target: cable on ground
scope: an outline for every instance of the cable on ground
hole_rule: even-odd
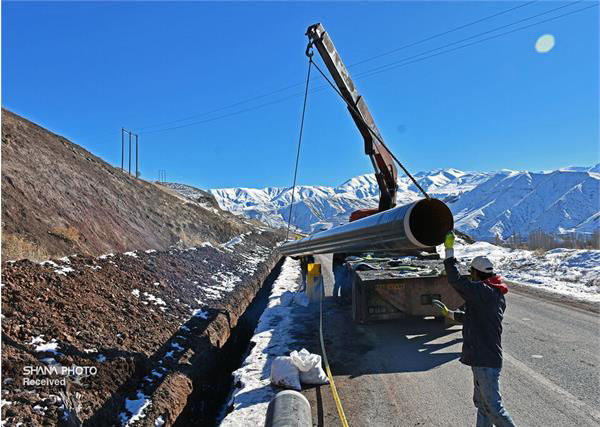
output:
[[[321,349],[323,357],[326,373],[329,379],[331,388],[336,405],[340,420],[343,427],[348,427],[348,423],[343,409],[341,401],[337,392],[332,373],[329,365],[326,353],[325,348],[323,336],[323,304],[324,286],[324,282],[321,278],[320,306],[320,320],[319,329]]]

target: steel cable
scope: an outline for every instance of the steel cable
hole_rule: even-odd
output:
[[[301,121],[297,151],[294,174],[292,190],[292,197],[290,207],[288,220],[288,224],[286,236],[287,241],[289,237],[289,233],[292,217],[293,207],[295,196],[295,191],[297,174],[302,138],[306,107],[307,103],[308,93],[310,78],[311,67],[313,63],[310,57],[307,75],[306,83]]]

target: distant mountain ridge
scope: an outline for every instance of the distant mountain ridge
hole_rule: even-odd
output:
[[[432,196],[445,201],[454,213],[456,228],[479,239],[492,240],[498,234],[503,240],[517,233],[525,238],[531,231],[540,230],[554,234],[573,233],[591,234],[600,228],[600,163],[592,167],[569,167],[556,170],[539,172],[504,170],[493,172],[479,172],[450,169],[421,172],[414,175],[421,186]],[[373,173],[354,177],[337,187],[317,186],[297,186],[291,222],[304,232],[312,232],[347,222],[351,211],[376,207],[378,203],[378,187]],[[286,226],[292,194],[291,188],[269,187],[264,189],[244,188],[226,188],[209,190],[222,209],[251,218],[255,218],[272,226]],[[406,176],[399,179],[398,205],[409,203],[422,197],[415,186]]]

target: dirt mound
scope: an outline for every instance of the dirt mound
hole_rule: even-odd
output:
[[[208,377],[217,357],[216,351],[225,344],[232,329],[277,261],[271,249],[282,237],[265,229],[243,234],[220,246],[205,245],[184,250],[174,249],[161,252],[143,251],[97,257],[71,256],[38,264],[27,260],[5,263],[2,267],[2,362],[3,394],[2,419],[9,425],[66,425],[68,417],[82,420],[85,426],[122,425],[154,425],[159,418],[168,426],[172,424],[185,405],[196,379]],[[69,411],[67,401],[79,409]],[[77,373],[73,367],[86,369]]]
[[[4,109],[2,113],[2,247],[3,259],[29,258],[39,260],[76,253],[90,255],[148,249],[165,249],[172,245],[191,246],[206,241],[221,243],[250,230],[251,226],[237,217],[221,210],[207,199],[196,202],[183,198],[172,191],[150,182],[135,178],[110,165],[79,146]]]

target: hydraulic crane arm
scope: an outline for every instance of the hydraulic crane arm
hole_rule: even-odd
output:
[[[354,107],[348,109],[364,140],[365,153],[369,156],[374,169],[380,192],[379,209],[375,211],[366,212],[355,212],[351,220],[374,213],[392,208],[396,205],[397,179],[397,171],[391,154],[386,147],[374,137],[369,128],[383,141],[380,133],[363,98],[357,90],[342,60],[331,39],[321,23],[317,23],[309,27],[306,34],[309,39],[309,46],[315,46],[323,60],[340,92],[348,104]]]

